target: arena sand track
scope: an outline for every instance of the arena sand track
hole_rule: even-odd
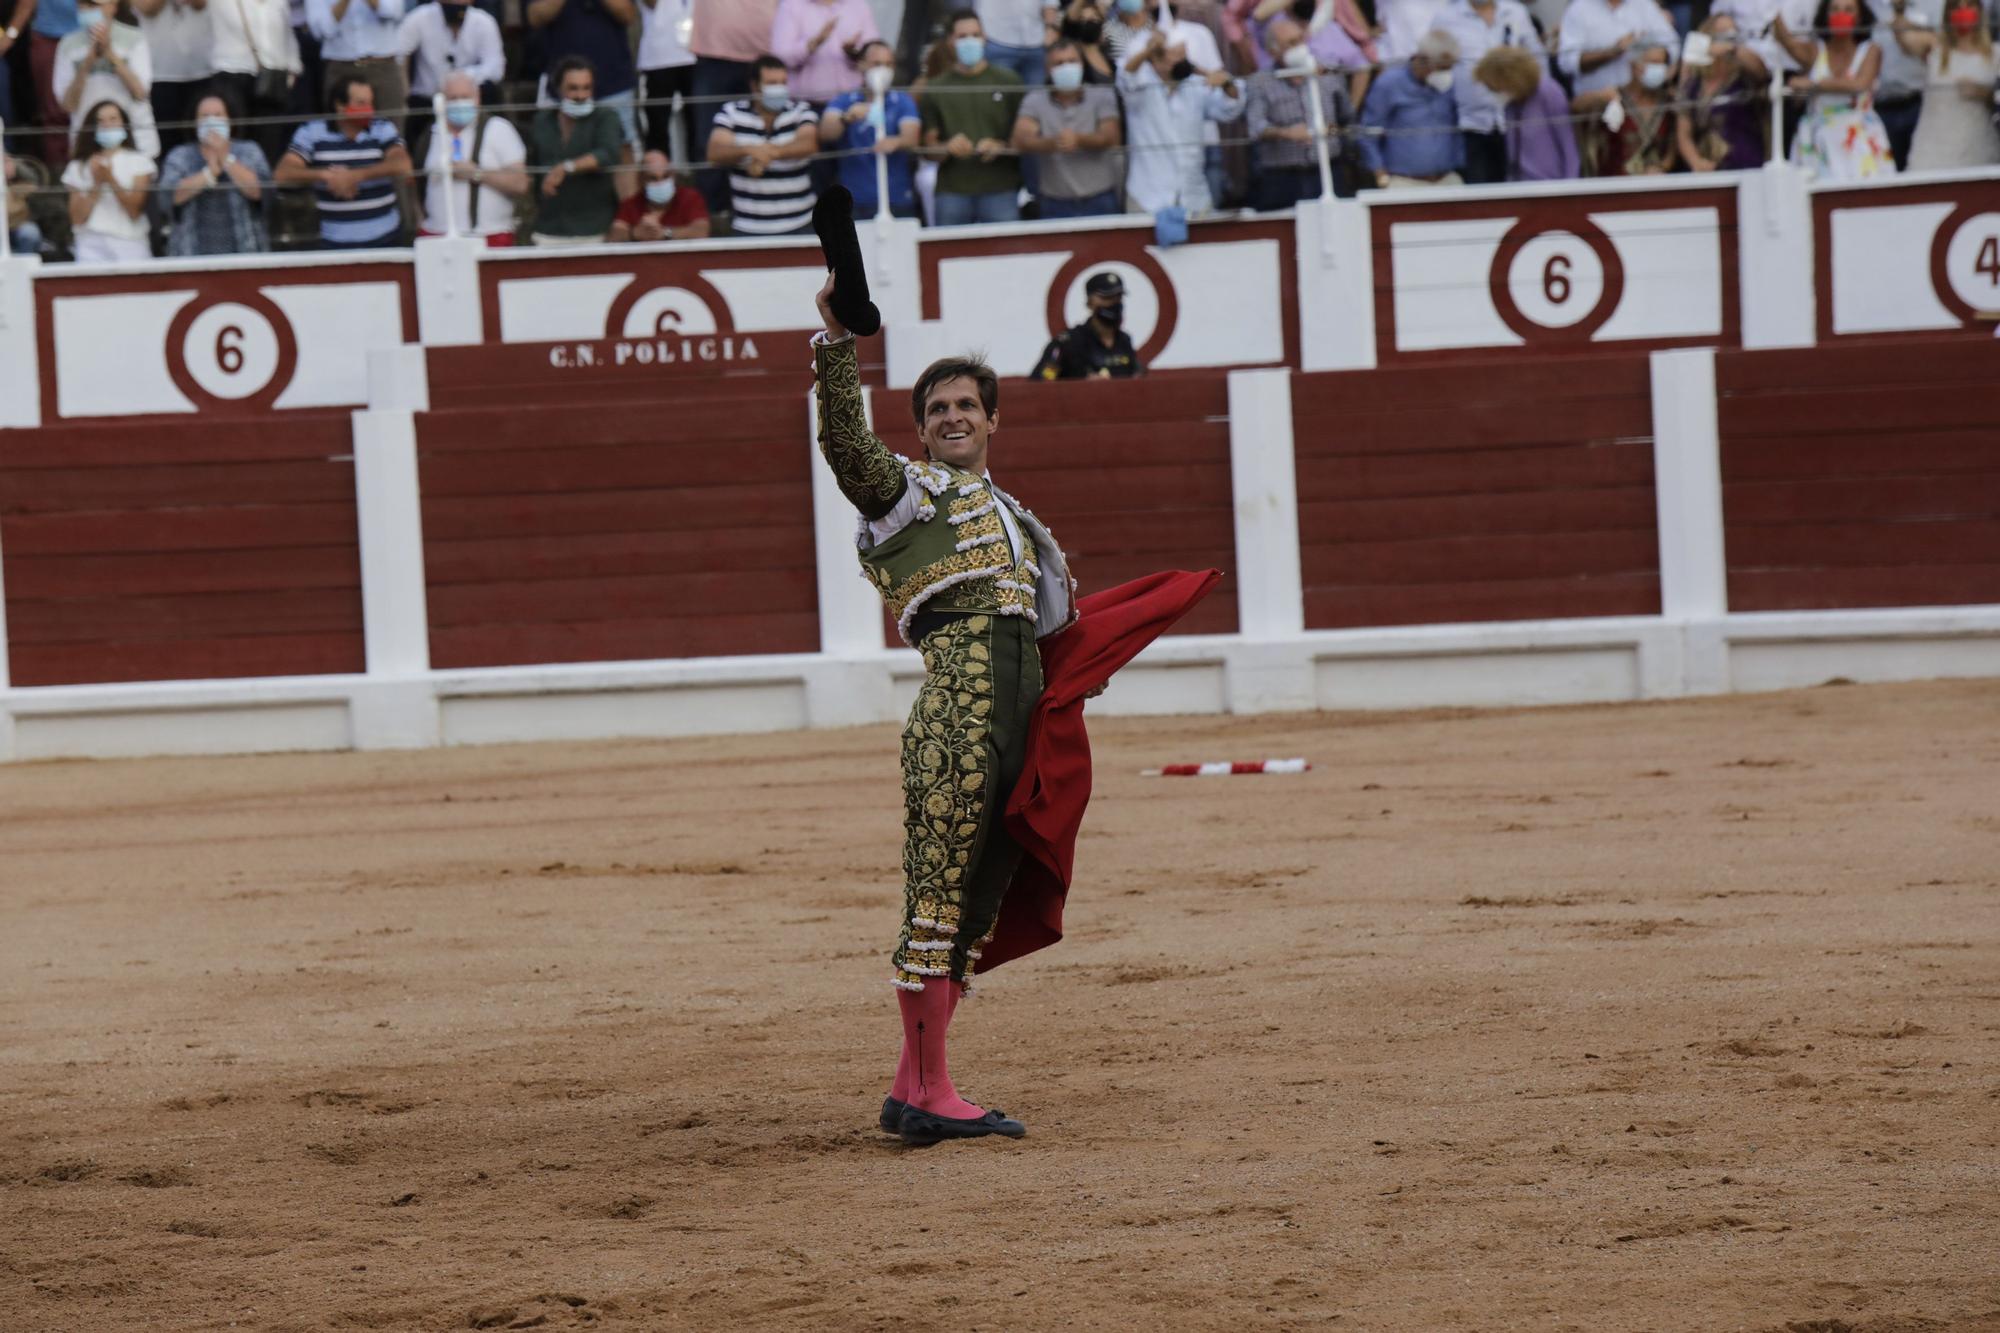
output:
[[[885,965],[897,900],[894,730],[419,753],[23,765],[0,770],[1,1281],[7,1329],[1168,1328],[1930,1330],[2000,1326],[2000,686],[1960,682],[1550,711],[1099,721],[1099,781],[1066,943],[1001,971],[961,1015],[955,1055],[970,1089],[1028,1120],[1029,1139],[905,1151],[872,1125],[896,1043]],[[1143,781],[1149,762],[1297,753],[1319,765],[1305,778]]]

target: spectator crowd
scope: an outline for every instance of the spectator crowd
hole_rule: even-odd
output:
[[[840,182],[869,216],[881,210],[939,227],[1140,212],[1167,235],[1190,215],[1226,208],[1286,209],[1323,192],[1746,169],[1779,155],[1826,179],[1999,164],[1993,0],[1020,0],[980,0],[956,8],[921,0],[0,0],[0,92],[9,239],[16,249],[87,261],[391,245],[454,228],[499,246],[779,236],[807,231],[818,194]]]

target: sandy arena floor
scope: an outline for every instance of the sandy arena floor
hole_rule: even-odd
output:
[[[892,730],[421,753],[28,765],[0,769],[0,1324],[9,1330],[469,1328],[1266,1328],[1850,1331],[2000,1329],[2000,683],[1945,683],[1606,708],[1455,714],[1098,721],[1098,786],[1063,945],[999,971],[953,1029],[961,1084],[1029,1122],[1030,1138],[908,1151],[873,1128],[897,1039],[885,964],[895,920],[898,791]],[[1304,778],[1141,780],[1149,762],[1300,753],[1318,765]]]

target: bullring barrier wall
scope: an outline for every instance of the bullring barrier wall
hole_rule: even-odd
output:
[[[1162,251],[1132,222],[925,234],[899,225],[865,236],[889,326],[863,366],[880,432],[897,441],[914,369],[942,350],[980,344],[1013,376],[1080,306],[1082,278],[1110,264],[1127,276],[1129,325],[1157,371],[1141,384],[1006,384],[996,471],[1062,535],[1092,587],[1165,565],[1218,565],[1232,575],[1215,597],[1119,678],[1105,711],[1156,712],[1622,699],[1864,678],[2000,673],[1994,312],[2000,301],[2000,174],[1816,192],[1783,167],[1713,181],[1394,195],[1197,226],[1192,244]],[[9,365],[0,436],[0,756],[404,745],[851,724],[896,717],[920,670],[853,569],[852,518],[811,451],[810,297],[822,274],[814,251],[784,242],[498,256],[445,240],[350,266],[316,259],[0,273],[0,341],[34,354]],[[1893,262],[1832,267],[1839,248],[1892,242]]]

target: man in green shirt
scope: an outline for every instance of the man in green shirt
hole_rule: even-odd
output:
[[[949,30],[955,64],[929,84],[921,106],[925,145],[941,160],[934,217],[938,226],[1019,221],[1020,159],[1010,151],[1010,140],[1025,90],[1017,73],[988,63],[981,19],[971,9],[961,9],[952,14]]]
[[[543,173],[537,193],[538,210],[532,240],[539,247],[603,242],[620,204],[612,173],[621,160],[622,134],[615,110],[594,104],[595,73],[588,61],[574,55],[559,62],[551,81],[560,104],[539,111],[529,129],[528,144],[530,166]]]

